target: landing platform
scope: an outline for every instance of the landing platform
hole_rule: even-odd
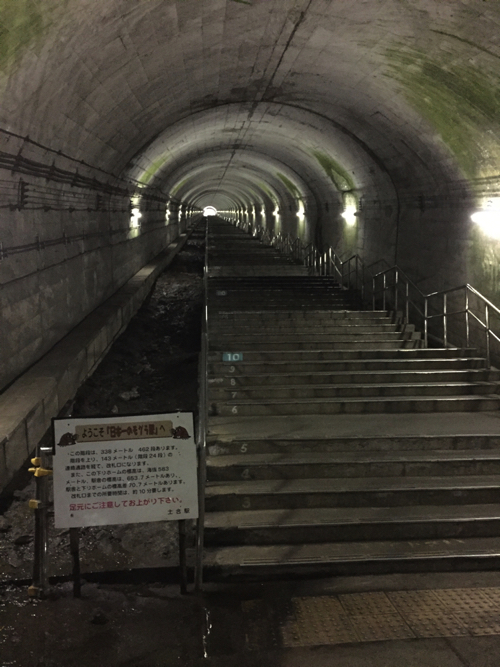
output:
[[[500,435],[500,412],[491,412],[433,413],[423,414],[413,413],[358,415],[293,415],[264,417],[211,417],[209,436],[217,436],[220,440],[242,439],[317,439],[341,437],[351,437],[438,436],[485,435]]]

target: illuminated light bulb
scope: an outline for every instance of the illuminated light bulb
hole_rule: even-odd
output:
[[[297,214],[296,214],[298,219],[300,223],[304,223],[305,219],[305,209],[302,201],[299,201],[299,204]]]
[[[477,211],[471,215],[471,220],[479,226],[485,234],[494,239],[500,239],[500,199],[498,198],[488,200],[485,209]]]
[[[343,213],[341,214],[345,221],[348,226],[354,226],[356,222],[356,207],[351,205],[346,207]]]
[[[141,213],[139,208],[133,208],[131,212],[130,226],[133,228],[138,228],[140,224],[138,220],[142,217],[142,213]]]

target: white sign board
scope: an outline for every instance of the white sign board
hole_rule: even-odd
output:
[[[196,448],[193,435],[193,418],[191,413],[177,413],[140,416],[101,418],[81,418],[54,420],[55,454],[53,462],[55,526],[59,528],[188,519],[193,519],[198,517]]]

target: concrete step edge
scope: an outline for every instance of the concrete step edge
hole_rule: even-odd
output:
[[[205,518],[205,528],[212,529],[236,528],[241,529],[269,528],[278,530],[283,527],[301,527],[335,525],[348,525],[364,523],[377,524],[393,524],[418,522],[431,524],[435,522],[468,522],[478,520],[500,520],[500,507],[496,504],[479,504],[475,505],[425,506],[413,507],[409,506],[365,508],[361,507],[305,508],[290,510],[251,510],[207,512]]]

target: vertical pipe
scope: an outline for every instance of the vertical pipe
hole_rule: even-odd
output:
[[[376,303],[375,302],[375,285],[376,281],[374,276],[372,279],[372,310],[375,310]]]
[[[79,528],[70,528],[70,550],[73,562],[72,574],[73,580],[73,595],[76,599],[81,597],[80,559],[79,540]]]
[[[186,520],[178,520],[179,554],[180,583],[180,591],[183,595],[187,593],[187,572],[186,549]]]
[[[387,274],[385,273],[384,272],[383,279],[383,306],[382,310],[385,311],[386,309],[386,296],[387,282],[386,278]]]
[[[48,503],[49,499],[47,475],[37,475],[37,467],[41,470],[47,469],[47,457],[44,447],[39,447],[36,459],[32,459],[35,469],[36,491],[35,510],[35,529],[34,550],[33,581],[32,585],[29,589],[29,595],[32,597],[44,598],[47,591],[47,575],[46,571],[48,546]]]

